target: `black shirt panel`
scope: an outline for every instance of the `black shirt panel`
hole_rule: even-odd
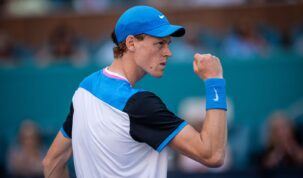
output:
[[[151,146],[152,148],[157,149],[160,145],[183,121],[183,120],[179,118],[169,111],[166,106],[159,97],[154,94],[150,92],[145,91],[143,92],[139,92],[133,95],[128,101],[123,111],[129,115],[130,119],[130,134],[134,140],[140,142],[144,142]]]
[[[69,137],[70,138],[72,138],[72,130],[73,120],[73,116],[74,112],[73,103],[71,103],[70,108],[69,114],[68,114],[64,123],[63,124],[63,128],[65,132]]]

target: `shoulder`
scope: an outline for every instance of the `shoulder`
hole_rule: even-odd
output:
[[[141,112],[146,114],[147,113],[153,113],[160,109],[166,109],[166,106],[160,98],[160,97],[153,93],[148,91],[140,91],[131,96],[125,106],[124,111],[125,111],[129,113],[137,112],[136,113]]]
[[[84,78],[80,84],[80,87],[87,88],[91,88],[94,81],[98,80],[100,78],[101,74],[101,70],[99,70],[91,74]]]

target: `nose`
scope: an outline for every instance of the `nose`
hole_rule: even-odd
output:
[[[171,50],[170,52],[169,46],[170,45],[166,44],[163,52],[165,57],[171,57],[172,55]]]

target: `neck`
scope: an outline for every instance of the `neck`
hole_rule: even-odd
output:
[[[141,68],[136,65],[133,59],[126,55],[123,56],[123,57],[116,59],[115,58],[113,62],[109,67],[109,71],[117,73],[123,76],[129,81],[132,86],[134,86],[136,82],[140,80],[145,74],[145,73]]]

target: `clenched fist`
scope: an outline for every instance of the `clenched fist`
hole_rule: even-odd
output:
[[[216,57],[210,54],[202,54],[196,53],[194,56],[193,67],[194,71],[201,79],[206,80],[210,78],[223,78],[223,72],[221,64],[219,59]]]

